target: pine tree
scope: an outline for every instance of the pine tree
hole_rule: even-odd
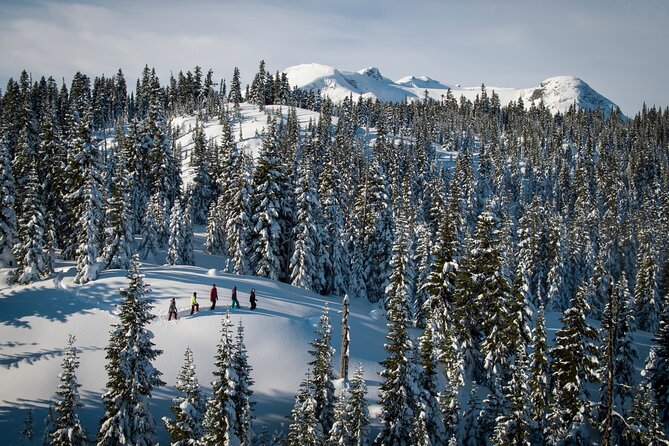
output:
[[[458,442],[456,443],[466,446],[476,446],[486,444],[486,440],[481,425],[481,402],[478,393],[479,389],[477,385],[472,384],[472,386],[467,403],[466,409],[463,415],[463,424],[457,438]]]
[[[169,409],[174,415],[174,420],[163,416],[163,421],[166,429],[170,435],[171,443],[178,446],[197,445],[203,434],[202,425],[205,409],[205,403],[196,374],[192,350],[188,346],[185,352],[184,364],[177,377],[176,388],[182,395],[173,399],[173,404]]]
[[[384,445],[409,445],[412,441],[411,435],[414,417],[415,401],[412,392],[414,383],[410,382],[410,363],[411,343],[408,332],[409,320],[408,304],[403,293],[395,293],[390,295],[387,304],[388,331],[386,337],[389,342],[383,346],[389,355],[380,363],[384,369],[380,372],[383,381],[379,387],[381,412],[380,419],[383,424],[380,432],[376,438],[375,444]]]
[[[298,185],[295,192],[297,200],[297,219],[298,223],[293,230],[293,238],[295,242],[295,248],[290,263],[292,285],[309,290],[322,291],[316,288],[317,284],[323,281],[321,264],[318,260],[318,254],[319,244],[322,237],[322,230],[319,223],[320,217],[319,203],[314,180],[312,176],[312,170],[308,162],[304,162],[298,169]]]
[[[625,432],[625,439],[634,444],[649,446],[668,442],[667,436],[664,432],[658,414],[658,406],[650,380],[651,370],[656,359],[655,352],[651,347],[644,370],[641,372],[642,380],[638,385],[636,394],[630,411],[626,420],[628,427]]]
[[[170,220],[170,236],[168,244],[167,263],[173,265],[194,265],[193,250],[193,233],[190,213],[189,209],[181,199],[176,199],[172,210]]]
[[[71,194],[77,201],[76,215],[78,219],[77,224],[78,237],[76,250],[77,272],[73,282],[83,284],[96,279],[100,271],[100,267],[97,262],[97,258],[101,249],[102,241],[99,227],[102,220],[102,180],[101,175],[102,169],[99,150],[91,140],[90,113],[86,111],[86,114],[77,126],[77,134],[74,143],[75,156],[74,160],[79,169],[78,174],[82,176],[81,188]]]
[[[235,402],[234,397],[236,390],[238,379],[234,369],[233,358],[233,341],[231,331],[231,323],[229,314],[222,320],[221,338],[216,351],[214,375],[215,379],[212,383],[212,396],[208,401],[203,425],[205,430],[202,443],[209,446],[220,445],[238,445],[240,440],[236,435],[235,428],[237,424],[237,416],[235,412]]]
[[[251,446],[254,442],[254,433],[251,426],[253,415],[253,403],[251,399],[253,392],[251,388],[254,382],[251,377],[252,368],[248,361],[248,357],[244,341],[244,330],[241,320],[238,326],[236,339],[233,351],[233,368],[237,377],[237,386],[233,397],[237,419],[237,423],[235,428],[235,432],[240,441],[240,446]]]
[[[228,101],[234,104],[235,108],[239,108],[239,105],[242,101],[241,87],[240,80],[240,73],[239,69],[235,66],[232,79],[230,86],[230,91]]]
[[[154,194],[150,200],[143,226],[142,227],[142,239],[140,249],[142,259],[157,255],[160,243],[160,226],[158,222],[159,217],[162,213],[162,208],[158,201],[158,196]]]
[[[324,434],[322,430],[322,426],[316,415],[316,401],[314,395],[315,390],[309,378],[309,372],[307,372],[307,377],[301,384],[298,393],[295,398],[294,408],[291,413],[291,421],[288,434],[283,444],[286,446],[321,446]]]
[[[309,344],[314,349],[308,351],[313,358],[313,360],[309,362],[312,372],[311,384],[314,390],[314,399],[316,404],[314,409],[316,418],[321,425],[321,431],[325,433],[329,432],[334,421],[334,410],[335,396],[333,380],[334,376],[332,364],[332,357],[335,350],[331,346],[332,329],[330,324],[328,314],[329,310],[326,304],[320,319],[319,327],[316,332],[317,338]]]
[[[642,240],[639,252],[638,267],[635,281],[636,285],[634,291],[634,313],[636,322],[639,329],[654,333],[658,327],[658,319],[660,312],[661,297],[658,288],[658,270],[651,247],[648,240]]]
[[[342,206],[343,196],[343,179],[334,164],[334,159],[330,159],[325,166],[319,189],[324,225],[322,239],[323,248],[327,254],[323,262],[324,276],[326,281],[325,294],[345,295],[348,288],[348,271],[349,255],[344,238],[345,225],[344,220],[344,212]]]
[[[134,238],[130,226],[132,210],[130,200],[130,190],[128,182],[128,173],[122,158],[114,173],[111,188],[111,195],[109,199],[108,220],[111,227],[107,236],[103,257],[107,268],[118,269],[128,269],[130,265],[133,249]]]
[[[420,411],[415,420],[419,421],[419,424],[424,424],[427,435],[428,444],[436,445],[445,443],[447,439],[447,435],[442,416],[442,409],[439,402],[440,396],[437,389],[439,385],[438,373],[437,350],[434,344],[434,334],[430,325],[428,325],[419,339],[419,352],[414,352],[414,356],[418,356],[419,366],[417,369],[420,400]],[[415,421],[414,428],[420,428]]]
[[[652,389],[655,395],[659,420],[663,427],[665,435],[669,436],[669,395],[669,294],[664,299],[662,305],[662,311],[659,318],[658,329],[653,339],[654,345],[655,359],[649,369],[649,377]]]
[[[14,255],[12,250],[16,242],[17,234],[17,223],[15,209],[16,192],[14,178],[12,174],[10,154],[5,135],[0,135],[0,268],[8,268],[16,266]]]
[[[44,421],[44,431],[42,439],[42,443],[46,446],[51,444],[52,435],[56,428],[54,421],[55,414],[55,410],[54,406],[53,401],[49,401],[49,406],[47,410],[47,415]]]
[[[602,337],[603,343],[600,374],[601,378],[599,415],[603,444],[618,444],[621,440],[622,426],[615,414],[623,413],[626,398],[630,397],[635,375],[634,364],[637,355],[630,335],[629,322],[634,320],[627,309],[627,305],[631,300],[624,272],[620,281],[611,284],[608,290],[608,300],[602,315]]]
[[[40,190],[35,165],[32,166],[25,192],[24,211],[20,223],[19,243],[15,244],[14,254],[17,264],[17,268],[15,272],[16,281],[21,284],[28,284],[46,276],[46,270],[44,246],[45,242],[45,222]]]
[[[118,309],[120,323],[113,326],[108,347],[106,349],[108,362],[106,368],[108,374],[107,391],[102,397],[105,407],[105,412],[97,437],[98,446],[122,444],[153,445],[156,428],[149,405],[153,390],[164,385],[160,378],[161,373],[151,364],[163,351],[156,349],[151,339],[153,335],[146,327],[155,317],[151,312],[153,301],[145,296],[151,289],[144,282],[140,269],[141,265],[138,256],[134,255],[128,275],[129,286],[120,292],[123,300]]]
[[[246,161],[242,151],[234,142],[231,126],[226,114],[221,116],[223,131],[222,139],[223,163],[223,170],[221,176],[221,186],[222,194],[225,198],[224,208],[220,214],[227,220],[223,225],[225,227],[228,252],[232,263],[232,272],[243,275],[251,273],[250,264],[250,234],[252,229],[250,205],[251,189],[247,176],[245,165]]]
[[[541,444],[545,443],[544,435],[546,414],[549,407],[549,372],[548,345],[543,306],[541,306],[538,311],[532,335],[532,341],[531,345],[532,351],[530,358],[529,371],[529,398],[532,422],[532,444]]]
[[[370,422],[368,408],[366,400],[367,389],[364,377],[364,371],[362,365],[358,365],[355,371],[351,382],[349,403],[347,407],[348,413],[348,425],[349,437],[352,441],[351,445],[358,446],[366,446],[369,442],[369,428]]]
[[[281,278],[283,260],[281,256],[281,226],[279,222],[282,207],[280,186],[283,182],[277,148],[275,122],[271,120],[262,136],[262,148],[259,155],[253,178],[254,192],[252,198],[254,237],[252,245],[254,270],[256,275],[274,280]]]
[[[76,371],[79,365],[79,360],[76,348],[74,347],[75,337],[70,335],[66,346],[62,363],[62,372],[59,376],[60,381],[57,393],[59,400],[55,406],[54,431],[51,435],[49,444],[66,446],[71,446],[87,444],[86,436],[76,413],[78,408],[83,406],[80,400],[78,388],[82,386],[77,382]]]
[[[345,393],[343,389],[341,389],[337,392],[336,401],[334,405],[333,424],[327,436],[327,444],[332,446],[347,445],[351,443],[349,428],[349,424],[347,418],[347,401]]]
[[[597,367],[598,367],[597,348],[593,342],[598,338],[594,329],[587,324],[585,316],[589,309],[585,296],[586,290],[582,285],[572,300],[572,307],[565,311],[561,320],[563,327],[556,332],[555,346],[551,351],[552,361],[552,410],[548,418],[548,432],[547,439],[550,444],[554,444],[565,439],[572,441],[581,441],[588,438],[590,434],[584,430],[589,420],[590,414],[586,382],[598,382]]]

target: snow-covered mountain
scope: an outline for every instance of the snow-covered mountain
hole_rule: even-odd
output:
[[[456,98],[463,96],[472,101],[481,93],[481,86],[462,87],[458,84],[447,84],[425,76],[408,76],[395,81],[383,76],[378,68],[372,67],[355,72],[349,72],[325,65],[312,63],[293,66],[284,70],[291,85],[306,90],[319,89],[321,94],[338,102],[351,95],[357,100],[358,96],[376,98],[385,101],[417,100],[424,97],[426,91],[431,98],[440,99],[450,89]],[[612,108],[619,108],[613,102],[600,94],[579,78],[571,76],[559,76],[546,79],[538,87],[520,88],[505,88],[486,86],[489,95],[494,89],[503,105],[521,99],[528,106],[532,103],[538,104],[541,100],[553,112],[565,112],[573,104],[583,109],[602,109],[607,115]]]

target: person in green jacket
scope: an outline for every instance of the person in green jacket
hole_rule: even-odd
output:
[[[197,301],[197,294],[198,293],[194,292],[191,298],[191,316],[195,311],[199,312],[199,305]]]

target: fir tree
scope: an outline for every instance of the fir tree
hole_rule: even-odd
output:
[[[153,301],[145,296],[151,289],[144,282],[140,269],[141,265],[138,256],[134,255],[128,275],[129,287],[120,291],[123,301],[118,310],[120,323],[113,326],[110,336],[110,342],[106,349],[108,362],[106,368],[108,374],[107,391],[102,397],[105,407],[105,413],[98,433],[97,440],[99,446],[122,444],[153,445],[156,428],[149,405],[153,390],[164,385],[160,378],[161,373],[153,367],[152,363],[163,351],[156,349],[151,339],[153,334],[145,327],[156,317],[151,312]]]
[[[130,191],[128,181],[128,173],[122,160],[113,174],[111,196],[109,199],[108,220],[111,227],[107,236],[103,257],[107,268],[118,269],[128,269],[130,265],[133,249],[134,238],[130,226],[132,210],[130,200]]]
[[[263,134],[261,151],[259,155],[253,178],[254,192],[252,198],[254,237],[252,246],[253,252],[253,263],[256,275],[274,280],[281,278],[283,260],[281,256],[281,226],[279,222],[282,206],[280,185],[283,181],[277,149],[275,122],[271,121]]]
[[[197,445],[203,434],[202,424],[205,411],[205,403],[196,374],[192,351],[189,346],[185,352],[184,364],[177,377],[176,388],[181,394],[181,395],[173,399],[173,404],[170,409],[174,416],[174,420],[163,416],[163,421],[168,432],[173,445],[183,446],[190,445]]]
[[[289,426],[289,431],[284,443],[285,446],[319,446],[322,444],[323,436],[322,426],[316,415],[316,401],[314,395],[315,389],[310,380],[308,371],[307,377],[301,384],[297,395],[296,395],[293,409],[291,413],[291,423]]]
[[[55,407],[54,430],[50,437],[50,444],[56,445],[71,446],[87,444],[86,436],[76,413],[78,408],[83,406],[80,400],[78,387],[81,387],[76,378],[76,370],[79,365],[79,361],[77,351],[74,345],[75,340],[74,336],[70,335],[66,346],[62,363],[62,372],[59,376],[60,381],[57,393],[59,400]]]
[[[358,365],[355,371],[351,382],[349,403],[347,407],[348,413],[347,419],[349,436],[354,446],[366,446],[369,442],[369,426],[370,424],[369,413],[366,401],[367,388],[364,378],[364,372],[362,365]]]
[[[235,430],[238,422],[235,410],[235,402],[234,397],[238,381],[233,362],[233,341],[231,331],[231,323],[229,314],[222,320],[221,338],[216,351],[214,375],[215,379],[212,383],[212,395],[208,402],[204,422],[205,433],[202,439],[203,444],[212,446],[217,445],[234,445],[239,444],[240,440],[237,436]]]
[[[572,300],[572,307],[565,311],[561,320],[563,327],[556,332],[555,346],[551,351],[552,361],[552,410],[548,418],[548,431],[547,440],[551,445],[569,438],[574,442],[586,440],[591,434],[585,430],[589,420],[590,414],[586,382],[598,382],[597,367],[598,367],[597,348],[593,342],[597,339],[596,331],[587,323],[585,316],[589,309],[585,297],[585,288],[581,287]]]
[[[636,322],[639,329],[654,333],[658,327],[658,319],[660,312],[661,297],[658,288],[658,270],[651,247],[650,246],[648,240],[643,240],[639,252],[638,267],[635,281],[636,285],[634,291],[634,313]]]
[[[96,261],[101,249],[102,241],[99,227],[102,220],[102,197],[101,193],[102,187],[100,154],[98,148],[92,143],[90,132],[90,115],[88,111],[77,127],[77,135],[74,143],[75,157],[74,161],[79,168],[78,174],[82,177],[81,188],[72,192],[72,197],[77,199],[76,214],[78,218],[77,227],[78,234],[76,251],[77,271],[74,281],[76,283],[86,283],[97,278],[101,269]]]
[[[26,188],[23,217],[20,223],[19,243],[15,244],[14,255],[17,263],[16,276],[16,281],[21,284],[27,284],[45,277],[46,270],[44,246],[45,242],[45,222],[41,200],[41,195],[35,166],[33,165]]]
[[[410,371],[410,361],[411,343],[408,332],[409,319],[408,304],[403,293],[390,294],[387,306],[388,329],[386,338],[390,343],[383,345],[389,356],[380,363],[384,369],[380,372],[383,381],[380,386],[380,402],[381,409],[380,419],[383,424],[381,431],[376,438],[375,444],[384,445],[408,445],[412,443],[411,433],[414,418],[415,402],[412,392],[414,383],[411,382]]]
[[[297,219],[298,223],[293,230],[295,243],[295,248],[290,263],[292,285],[309,290],[322,291],[316,288],[317,284],[324,281],[321,264],[318,260],[319,243],[322,237],[322,231],[320,227],[320,209],[311,167],[307,162],[303,162],[298,171],[298,185],[295,192],[297,200]]]
[[[12,250],[16,242],[17,234],[17,223],[15,209],[15,203],[16,193],[14,179],[12,174],[10,154],[5,135],[0,136],[0,224],[0,268],[8,268],[16,266],[14,255]]]
[[[658,325],[658,330],[653,338],[655,358],[648,372],[651,385],[656,401],[659,421],[663,427],[665,435],[669,436],[669,401],[669,294],[664,299]]]
[[[544,435],[546,414],[549,407],[549,371],[548,346],[543,306],[541,306],[538,311],[532,335],[530,362],[529,367],[529,398],[532,422],[532,440],[533,444],[541,444],[545,443]]]
[[[335,351],[331,346],[332,331],[328,315],[329,310],[326,304],[320,319],[319,327],[316,332],[318,338],[309,343],[313,349],[308,352],[314,358],[309,363],[312,370],[312,375],[311,384],[314,390],[315,409],[315,414],[316,418],[321,425],[321,431],[325,433],[329,432],[334,421],[334,410],[335,396],[333,380],[334,376],[332,364],[332,357]]]
[[[254,433],[251,426],[253,415],[253,403],[250,399],[254,392],[250,389],[254,383],[251,377],[252,368],[248,361],[248,357],[244,341],[244,330],[241,320],[238,326],[232,358],[233,364],[233,368],[237,377],[237,386],[233,397],[237,419],[237,423],[235,428],[235,432],[240,441],[240,446],[251,446],[254,442]]]

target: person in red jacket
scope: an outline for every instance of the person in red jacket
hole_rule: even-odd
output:
[[[217,289],[215,284],[213,284],[213,285],[210,292],[210,300],[212,304],[211,306],[211,310],[214,310],[218,299]]]

